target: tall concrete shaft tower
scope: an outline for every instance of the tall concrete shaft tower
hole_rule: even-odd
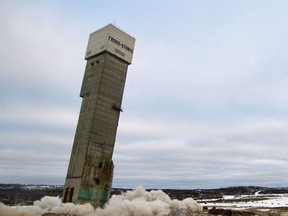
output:
[[[67,202],[82,203],[89,202],[96,207],[103,206],[108,199],[111,187],[113,174],[113,164],[112,157],[119,118],[123,94],[128,66],[132,61],[135,39],[114,26],[110,24],[109,25],[91,34],[90,35],[85,58],[87,62],[81,90],[80,95],[83,99],[77,127],[65,184],[63,198],[63,202]]]

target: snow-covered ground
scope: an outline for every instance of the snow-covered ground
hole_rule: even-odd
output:
[[[235,208],[239,208],[243,209],[248,208],[272,208],[287,207],[288,209],[288,194],[262,194],[258,192],[257,192],[253,195],[245,195],[235,196],[231,195],[227,196],[224,195],[222,199],[216,199],[198,200],[198,204],[199,203],[203,206],[212,207]]]
[[[23,185],[22,187],[23,189],[32,190],[51,190],[59,188],[61,189],[64,187],[61,185]]]

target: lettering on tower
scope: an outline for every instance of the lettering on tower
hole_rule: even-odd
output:
[[[133,52],[134,51],[135,39],[128,35],[124,32],[123,31],[119,31],[113,25],[109,25],[104,28],[97,31],[91,34],[89,40],[87,48],[85,60],[95,55],[104,51],[107,51],[122,59],[130,64],[131,64],[132,60]]]

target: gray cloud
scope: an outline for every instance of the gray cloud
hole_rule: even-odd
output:
[[[152,121],[148,122],[144,119],[140,120],[138,119],[137,124],[132,120],[127,120],[127,124],[138,125],[142,125],[139,129],[139,137],[144,136],[143,141],[133,140],[127,143],[119,142],[116,147],[115,156],[115,164],[118,164],[119,173],[123,172],[138,179],[156,179],[178,179],[179,187],[191,187],[193,180],[203,181],[203,185],[199,183],[195,186],[202,187],[207,187],[206,183],[210,180],[209,187],[218,187],[231,185],[231,181],[234,180],[234,185],[258,184],[267,184],[275,176],[279,177],[278,181],[281,182],[285,175],[284,170],[288,162],[285,154],[288,124],[284,121],[264,119],[260,119],[223,124],[196,122],[192,123],[186,122],[174,122]],[[120,129],[120,133],[134,133],[128,129],[133,130],[138,127],[128,127],[123,122],[123,128]],[[146,134],[156,135],[147,140]],[[181,185],[188,180],[192,181],[191,184]],[[121,177],[118,181],[123,181],[121,178],[128,178],[119,174]],[[219,183],[212,181],[218,179]],[[149,182],[143,184],[149,186]]]

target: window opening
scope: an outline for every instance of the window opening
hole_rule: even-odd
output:
[[[99,185],[100,183],[100,179],[98,178],[94,178],[94,181],[96,185]]]
[[[103,164],[104,163],[99,163],[99,164],[98,168],[102,168]]]
[[[68,192],[69,188],[65,188],[64,193],[63,199],[63,203],[66,203],[67,201]]]
[[[74,188],[71,188],[70,190],[68,202],[72,202],[73,195],[74,191]]]

